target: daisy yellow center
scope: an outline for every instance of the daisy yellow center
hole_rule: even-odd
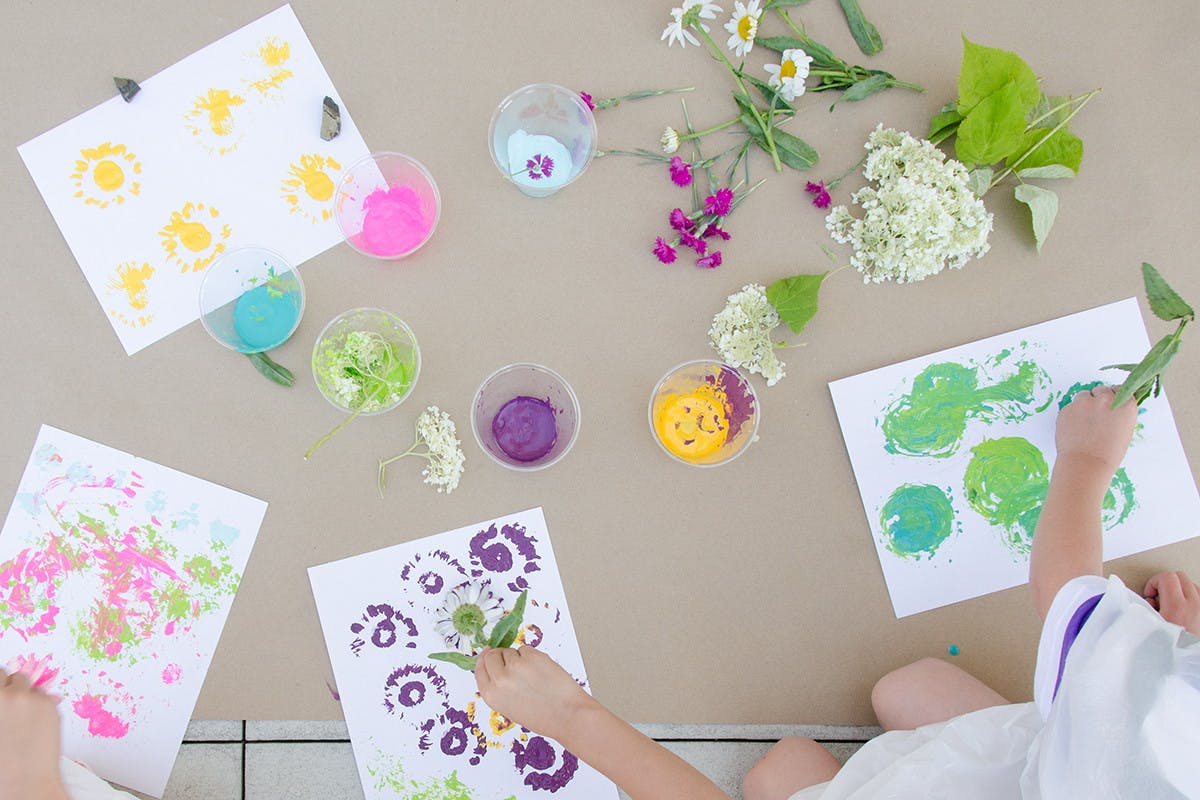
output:
[[[780,78],[789,78],[794,77],[797,73],[797,68],[795,62],[788,58],[781,63]]]
[[[124,180],[124,173],[120,166],[114,162],[106,159],[96,164],[93,170],[93,178],[97,187],[104,191],[113,191],[121,187]]]
[[[737,32],[741,39],[748,41],[754,37],[755,20],[751,15],[745,15],[738,21]]]
[[[455,630],[461,634],[472,637],[480,634],[486,621],[485,612],[476,604],[465,604],[456,608],[451,615],[451,621]]]

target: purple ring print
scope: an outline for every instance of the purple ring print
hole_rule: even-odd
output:
[[[487,574],[496,585],[506,582],[511,591],[518,592],[529,587],[526,575],[540,570],[539,561],[541,557],[536,550],[536,538],[528,534],[525,527],[517,523],[503,524],[498,531],[495,523],[471,537],[469,545],[469,561],[472,566],[471,575],[476,578]]]
[[[468,580],[470,576],[461,563],[447,552],[439,549],[423,554],[417,554],[403,566],[400,572],[400,579],[403,583],[416,585],[415,591],[409,592],[411,605],[432,611],[439,606],[446,592]]]
[[[415,649],[417,645],[415,639],[419,633],[415,621],[389,605],[380,603],[367,606],[360,619],[350,625],[350,633],[359,634],[351,643],[350,648],[352,653],[358,657],[368,641],[377,648],[389,648],[396,644],[402,631],[408,638],[404,646],[410,649]],[[363,639],[362,634],[370,627],[367,641]]]
[[[518,772],[524,775],[524,784],[536,790],[546,790],[553,794],[564,787],[572,780],[579,766],[578,758],[556,743],[539,736],[532,736],[526,744],[519,741],[513,743],[514,766]]]

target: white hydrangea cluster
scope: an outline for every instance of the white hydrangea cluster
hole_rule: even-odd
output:
[[[451,493],[458,485],[459,479],[464,470],[465,457],[461,448],[461,442],[457,437],[455,424],[447,413],[442,411],[436,406],[430,406],[418,416],[416,423],[416,433],[418,442],[423,442],[428,448],[428,466],[421,470],[427,484],[436,487],[438,492]]]
[[[725,308],[715,315],[709,334],[711,342],[723,361],[734,367],[743,367],[764,377],[768,386],[772,386],[785,375],[782,364],[777,357],[770,333],[781,321],[776,310],[768,300],[763,286],[749,283],[739,291],[729,296]]]
[[[992,227],[992,216],[968,186],[968,172],[961,163],[949,158],[928,141],[879,125],[868,139],[864,176],[879,186],[867,186],[851,197],[866,213],[862,219],[855,218],[844,205],[833,208],[826,219],[826,227],[837,242],[853,244],[851,263],[864,277],[864,283],[892,280],[902,284],[921,280],[946,268],[960,268],[972,257],[982,257],[989,249],[987,239]]]

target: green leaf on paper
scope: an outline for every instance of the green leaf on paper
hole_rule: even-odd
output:
[[[439,652],[429,654],[428,658],[432,660],[441,661],[449,663],[471,672],[475,670],[477,662],[477,658],[472,656],[467,656],[457,652]]]
[[[817,274],[802,274],[779,280],[767,287],[766,294],[768,300],[776,310],[783,322],[787,324],[793,333],[800,333],[818,311],[818,296],[819,290],[829,272]]]
[[[1052,165],[1063,165],[1078,173],[1083,155],[1083,144],[1081,140],[1065,128],[1059,130],[1039,145],[1038,143],[1051,132],[1052,128],[1038,127],[1024,132],[1020,145],[1007,155],[1006,165],[1010,167],[1028,152],[1029,156],[1020,161],[1019,169],[1027,169]]]
[[[861,51],[867,55],[873,55],[883,50],[883,40],[875,26],[867,20],[859,5],[858,0],[839,0],[843,11],[852,34]]]
[[[846,89],[841,97],[830,107],[831,112],[839,102],[858,102],[889,87],[893,77],[885,73],[876,73],[856,82]]]
[[[968,186],[976,197],[981,197],[989,190],[993,175],[993,170],[989,167],[977,167],[968,173]]]
[[[1136,398],[1139,404],[1149,395],[1153,386],[1178,351],[1180,343],[1177,330],[1175,334],[1165,336],[1153,346],[1142,361],[1133,369],[1117,392],[1112,404],[1113,409],[1119,407],[1131,398]]]
[[[1020,178],[1025,179],[1059,179],[1072,178],[1076,175],[1075,171],[1061,164],[1051,164],[1049,165],[1017,170],[1015,174]]]
[[[1017,200],[1029,206],[1032,216],[1032,225],[1036,248],[1039,253],[1055,220],[1058,209],[1058,197],[1054,191],[1030,184],[1020,184],[1015,187],[1014,195]]]
[[[1148,263],[1143,262],[1142,267],[1143,277],[1147,298],[1152,312],[1162,320],[1171,321],[1182,319],[1190,321],[1195,318],[1195,313],[1191,306],[1172,288],[1155,268]]]
[[[958,110],[966,116],[976,105],[1011,82],[1015,84],[1022,116],[1037,105],[1042,96],[1035,73],[1019,56],[1011,52],[975,44],[963,36],[964,48],[958,83]]]
[[[494,627],[488,643],[490,647],[499,648],[506,648],[511,646],[515,640],[522,622],[527,598],[527,590],[523,590],[519,596],[513,608]]]
[[[954,102],[943,107],[942,111],[931,119],[928,138],[932,143],[937,144],[953,135],[964,118],[958,111]]]
[[[979,165],[989,165],[1002,159],[1021,146],[1025,129],[1024,114],[1019,95],[1020,90],[1015,82],[1010,81],[998,90],[977,103],[958,126],[955,146],[958,159],[968,166]]]

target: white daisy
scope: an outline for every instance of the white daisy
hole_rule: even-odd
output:
[[[671,10],[672,21],[664,30],[659,40],[668,40],[668,46],[673,45],[677,40],[684,48],[688,43],[698,46],[699,42],[694,35],[685,29],[682,22],[683,8],[676,8]]]
[[[680,139],[678,132],[672,127],[668,126],[664,130],[660,140],[664,153],[669,154],[673,154],[679,149]]]
[[[715,19],[717,13],[722,12],[720,7],[705,0],[684,0],[682,7],[672,9],[671,13],[672,21],[663,31],[660,40],[667,40],[670,47],[677,40],[684,48],[688,43],[699,46],[699,40],[687,29],[694,25],[698,25],[706,32],[710,31],[708,26],[699,21],[703,19]]]
[[[727,42],[727,47],[733,51],[739,58],[743,58],[752,51],[757,32],[758,24],[762,12],[759,8],[759,0],[750,0],[748,6],[737,0],[732,18],[726,23],[725,28],[731,35]]]
[[[779,90],[779,94],[789,102],[805,93],[805,79],[809,76],[810,65],[813,59],[802,49],[797,48],[783,51],[780,64],[767,64],[764,68],[770,75],[768,85]]]
[[[474,655],[476,640],[486,640],[492,628],[504,613],[500,599],[492,593],[488,582],[477,583],[468,581],[448,591],[436,613],[435,630],[444,637],[448,645],[466,655]]]

